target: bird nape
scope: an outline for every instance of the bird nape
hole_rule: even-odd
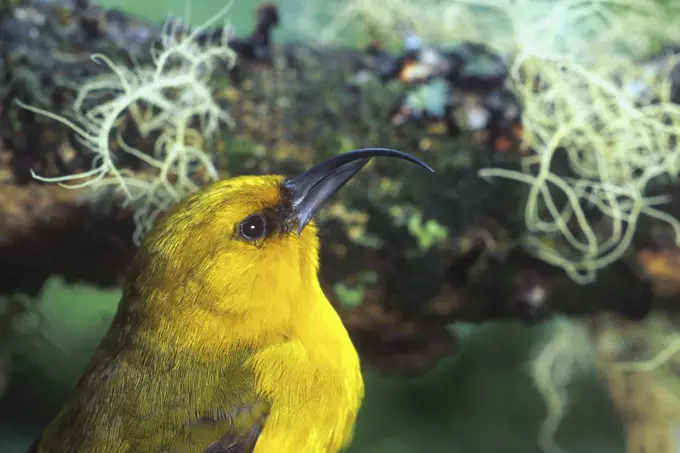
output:
[[[131,266],[114,320],[59,413],[30,451],[38,453],[336,453],[351,443],[356,416],[364,394],[359,358],[343,324],[323,292],[318,279],[319,241],[313,215],[373,157],[399,157],[433,171],[427,164],[408,154],[386,148],[368,148],[337,155],[288,180],[280,176],[241,176],[218,182],[187,197],[158,219],[143,241]]]

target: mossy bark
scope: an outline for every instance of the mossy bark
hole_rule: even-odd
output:
[[[407,90],[397,82],[382,83],[379,76],[366,83],[357,83],[358,68],[370,67],[368,53],[345,49],[318,49],[299,43],[271,48],[265,60],[255,60],[246,52],[251,44],[245,38],[234,43],[242,52],[236,71],[224,70],[215,82],[220,88],[218,95],[236,121],[236,127],[209,142],[223,175],[278,172],[292,175],[329,155],[358,146],[388,146],[418,154],[438,170],[435,174],[418,172],[398,162],[379,161],[343,191],[320,218],[323,241],[321,278],[328,294],[345,319],[366,361],[389,373],[420,373],[454,350],[456,341],[446,326],[458,320],[522,319],[533,323],[555,313],[579,315],[611,309],[629,317],[642,317],[652,306],[675,309],[673,301],[653,298],[650,283],[622,262],[608,268],[593,286],[576,285],[562,272],[527,256],[511,246],[523,231],[522,203],[526,188],[513,182],[486,182],[476,175],[483,166],[517,167],[521,154],[515,151],[499,152],[492,146],[493,127],[473,133],[457,130],[447,121],[423,121],[397,126],[393,120]],[[0,245],[0,268],[0,293],[20,292],[35,294],[50,273],[102,285],[118,285],[134,252],[130,212],[119,207],[112,194],[72,191],[33,180],[30,169],[45,177],[89,170],[92,156],[78,144],[66,127],[17,107],[15,99],[65,115],[74,96],[73,86],[106,69],[89,60],[90,53],[101,52],[118,62],[129,62],[132,54],[141,65],[150,64],[149,48],[161,28],[119,13],[84,4],[21,2],[1,18],[0,67],[0,142]],[[401,219],[415,213],[446,228],[447,234],[431,243]],[[510,97],[508,90],[496,80],[480,87],[460,87],[455,95],[462,98]],[[128,140],[141,149],[150,148],[127,117],[121,125]],[[339,283],[362,296],[359,307],[346,307],[337,290]],[[136,171],[135,163],[121,160],[120,164]],[[541,289],[545,297],[533,298],[535,288]],[[367,272],[378,278],[365,280]]]
[[[595,285],[581,286],[571,281],[564,273],[530,257],[510,245],[522,232],[522,187],[514,184],[488,183],[477,177],[477,169],[491,165],[517,166],[519,153],[497,153],[489,146],[488,133],[457,133],[443,122],[417,123],[396,127],[391,119],[404,93],[402,86],[377,82],[362,86],[351,83],[369,56],[360,52],[338,49],[317,50],[299,43],[272,49],[273,60],[262,62],[242,58],[236,72],[223,71],[220,94],[238,125],[212,142],[223,175],[276,172],[292,174],[342,149],[371,145],[393,147],[420,154],[438,171],[432,176],[392,162],[375,162],[369,172],[346,188],[321,218],[323,241],[321,278],[327,293],[340,311],[365,362],[389,374],[416,374],[429,369],[439,358],[455,352],[456,341],[446,326],[458,320],[522,319],[533,323],[556,313],[580,316],[606,311],[619,313],[616,324],[601,324],[593,331],[597,346],[602,346],[611,332],[628,341],[637,337],[648,350],[650,328],[631,319],[643,318],[651,309],[669,314],[678,311],[678,267],[672,265],[678,254],[655,250],[639,242],[631,260],[618,263],[603,271]],[[0,95],[0,295],[21,292],[36,294],[49,274],[106,286],[119,285],[134,251],[130,211],[120,208],[111,194],[68,190],[33,180],[29,170],[52,177],[89,168],[91,158],[64,127],[16,107],[14,99],[66,114],[74,93],[69,87],[103,70],[88,59],[90,53],[100,51],[117,61],[125,61],[132,53],[142,64],[149,62],[149,40],[158,36],[158,27],[119,13],[82,5],[21,3],[0,19],[2,65]],[[629,433],[629,453],[675,451],[674,427],[679,415],[673,382],[654,372],[620,372],[611,364],[622,357],[600,347],[601,371]],[[394,221],[400,212],[432,219],[447,229],[447,236],[428,247],[408,225]],[[362,303],[357,307],[346,307],[336,291],[338,284],[360,293]],[[126,133],[141,148],[150,147],[128,126]],[[477,97],[490,94],[478,91],[458,94]],[[504,88],[492,85],[485,90],[503,92]],[[365,280],[367,271],[378,277]],[[641,277],[646,270],[652,281]]]

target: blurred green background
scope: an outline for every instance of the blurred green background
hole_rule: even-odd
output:
[[[406,379],[381,377],[366,371],[367,397],[358,422],[356,439],[350,453],[539,453],[536,437],[545,412],[543,403],[533,387],[528,372],[531,351],[541,343],[545,329],[532,329],[514,324],[488,324],[481,327],[457,326],[463,335],[463,343],[457,356],[440,363],[438,367],[423,377]],[[35,313],[27,318],[22,328],[29,336],[15,347],[15,368],[10,391],[3,404],[0,425],[0,451],[10,453],[25,452],[30,442],[77,378],[82,367],[107,327],[120,295],[120,291],[101,291],[78,285],[68,285],[56,277],[46,285]],[[557,437],[565,452],[582,453],[623,452],[621,429],[604,391],[594,378],[574,382],[571,388],[571,407]],[[41,337],[29,335],[40,325]]]
[[[366,371],[367,398],[359,420],[352,453],[540,453],[536,439],[545,408],[531,381],[528,371],[531,353],[543,340],[545,329],[531,329],[513,324],[491,325],[480,327],[456,326],[464,336],[459,355],[443,362],[426,376],[410,379],[386,378]],[[77,285],[70,286],[55,278],[44,289],[37,311],[26,318],[20,328],[28,332],[15,347],[12,363],[13,373],[9,392],[0,404],[0,453],[23,453],[60,403],[106,328],[120,296],[120,291],[102,291]],[[622,431],[605,391],[592,375],[573,384],[571,388],[571,406],[556,438],[566,452],[583,453],[624,452]],[[321,23],[328,17],[324,12],[326,5],[300,0],[285,0],[278,2],[282,12],[282,26],[276,34],[280,40],[313,36],[313,21]],[[185,16],[186,0],[160,0],[155,2],[134,0],[109,0],[102,3],[160,21],[170,13]],[[238,34],[247,34],[253,25],[255,2],[251,0],[235,0],[230,16]],[[190,6],[192,22],[197,23],[209,18],[226,4],[223,0],[194,0]]]

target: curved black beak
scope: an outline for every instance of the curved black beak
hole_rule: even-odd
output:
[[[332,196],[342,187],[374,157],[391,157],[405,159],[427,169],[431,172],[435,172],[431,167],[421,160],[404,152],[386,148],[364,148],[341,154],[333,157],[315,166],[296,177],[287,180],[284,184],[291,202],[292,212],[287,220],[289,224],[296,223],[299,235],[311,219]]]

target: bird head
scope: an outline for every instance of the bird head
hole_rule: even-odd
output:
[[[281,176],[241,176],[218,182],[191,195],[158,220],[143,242],[134,265],[127,291],[136,293],[136,300],[152,300],[164,310],[175,310],[178,305],[219,315],[244,317],[256,313],[262,320],[276,311],[278,319],[284,319],[287,312],[294,309],[290,301],[302,298],[311,291],[320,291],[317,275],[319,246],[314,216],[334,194],[374,157],[385,156],[405,159],[433,171],[428,165],[413,156],[394,150],[379,148],[368,148],[337,155],[288,180]]]

